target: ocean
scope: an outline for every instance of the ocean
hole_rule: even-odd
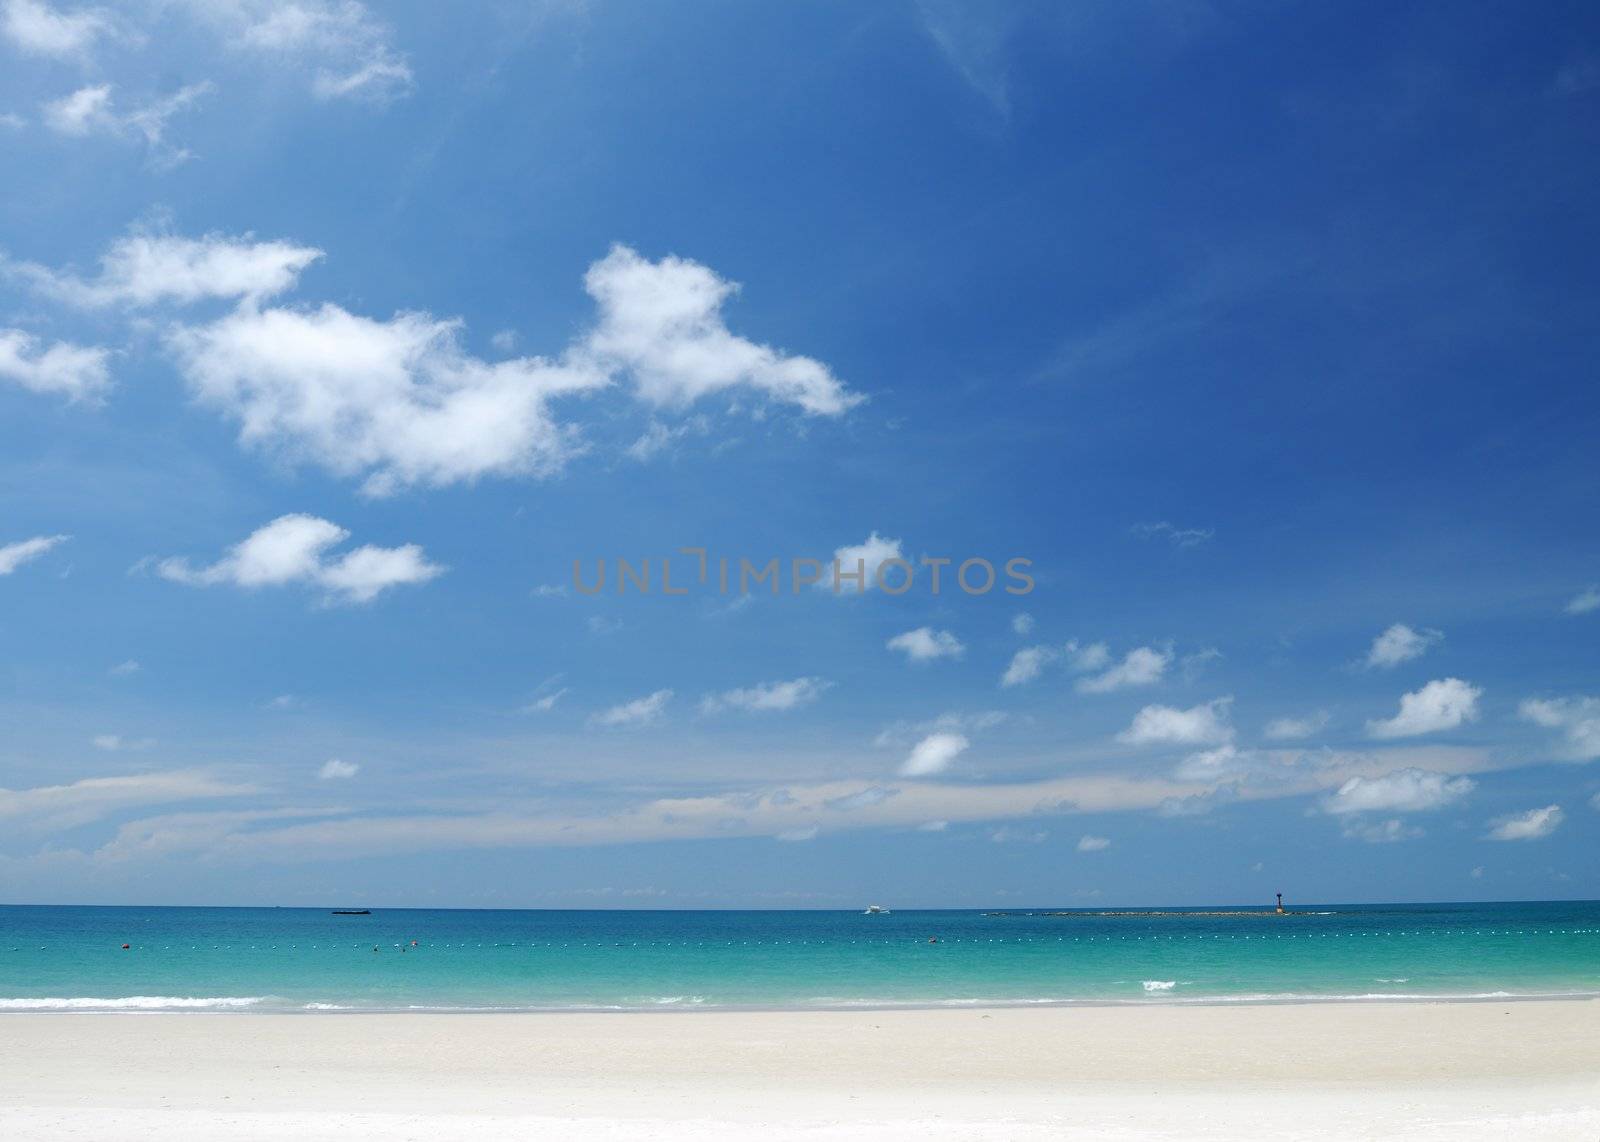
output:
[[[745,1009],[1052,1004],[1157,1004],[1600,996],[1600,902],[1482,904],[1298,905],[1287,916],[1226,914],[1228,907],[1114,915],[1094,910],[898,911],[881,915],[823,911],[557,911],[376,909],[368,916],[337,916],[327,909],[0,906],[0,1011],[467,1011]]]

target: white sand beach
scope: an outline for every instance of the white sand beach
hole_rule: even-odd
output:
[[[952,1139],[1165,1138],[1593,1139],[1600,1136],[1600,1003],[1584,1001],[829,1012],[426,1015],[12,1015],[0,1017],[0,1134],[9,1139],[390,1139]]]

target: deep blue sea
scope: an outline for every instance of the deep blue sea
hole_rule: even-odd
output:
[[[884,915],[814,911],[569,911],[375,910],[367,916],[335,916],[326,909],[0,906],[0,1010],[215,1011],[610,1010],[693,1008],[816,1008],[1077,1003],[1199,1003],[1600,995],[1600,902],[1300,906],[1291,915],[1106,915],[1084,910],[897,911]]]

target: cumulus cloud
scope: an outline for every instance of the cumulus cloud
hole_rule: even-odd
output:
[[[890,560],[905,560],[901,540],[882,537],[874,529],[861,544],[838,547],[814,585],[816,589],[843,595],[863,593],[876,587],[880,568]],[[900,583],[898,576],[906,574],[900,567],[885,572],[885,579],[897,590]],[[840,571],[836,579],[833,568],[836,564]]]
[[[444,486],[492,476],[550,476],[584,448],[576,430],[554,420],[551,401],[606,388],[620,378],[632,378],[636,396],[652,403],[684,403],[713,390],[745,386],[818,415],[838,415],[858,401],[838,384],[797,388],[771,382],[794,362],[728,333],[700,279],[719,281],[711,270],[672,257],[654,264],[622,246],[591,267],[587,281],[602,309],[599,324],[553,359],[525,357],[489,363],[462,348],[460,322],[411,311],[383,321],[352,313],[335,304],[293,309],[246,305],[210,324],[179,327],[168,338],[186,381],[199,401],[238,422],[243,444],[364,480],[364,491],[380,497],[411,486]],[[878,560],[898,553],[898,543],[872,536],[862,553]],[[289,246],[279,258],[304,257],[309,249]],[[757,368],[749,359],[756,349],[770,367]]]
[[[1032,615],[1024,612],[1013,616],[1010,623],[1013,633],[1023,636],[1030,634],[1035,626],[1035,621]]]
[[[1092,677],[1080,679],[1075,686],[1081,693],[1106,693],[1128,688],[1150,685],[1159,681],[1174,658],[1170,650],[1160,650],[1150,647],[1139,647],[1127,653],[1121,662]]]
[[[70,538],[64,535],[41,536],[0,546],[0,577],[9,575],[25,564],[39,558]]]
[[[327,303],[313,310],[244,307],[211,324],[177,329],[169,339],[187,383],[200,402],[239,422],[241,443],[298,462],[316,463],[340,475],[363,477],[366,493],[380,497],[410,486],[444,486],[492,476],[551,475],[579,449],[573,432],[555,423],[547,405],[554,398],[604,387],[606,376],[588,365],[525,358],[489,363],[462,350],[459,323],[406,312],[386,321],[372,320]]]
[[[70,401],[97,402],[111,386],[108,350],[58,341],[45,348],[35,336],[22,329],[0,329],[0,379],[15,383],[35,393],[64,396]]]
[[[1521,841],[1541,839],[1550,835],[1560,826],[1564,819],[1564,813],[1559,805],[1552,805],[1494,819],[1486,839],[1497,841]]]
[[[1076,851],[1082,853],[1103,851],[1111,846],[1111,840],[1104,837],[1086,834],[1081,837],[1076,845]]]
[[[327,550],[345,541],[351,533],[327,520],[304,514],[289,514],[270,522],[230,549],[222,559],[206,567],[195,568],[182,558],[168,558],[157,564],[157,573],[170,581],[196,586],[225,584],[250,589],[298,584],[320,588],[332,602],[367,603],[394,586],[425,583],[441,575],[446,568],[428,561],[422,548],[414,543],[391,549],[366,545],[331,559]]]
[[[1391,668],[1405,662],[1421,657],[1428,649],[1443,639],[1442,631],[1430,630],[1418,631],[1404,624],[1398,623],[1392,625],[1375,638],[1369,650],[1365,664],[1370,668]]]
[[[317,777],[321,780],[337,780],[353,778],[358,773],[360,768],[359,764],[346,762],[339,759],[330,759],[317,770]]]
[[[1323,802],[1324,811],[1336,815],[1367,812],[1419,812],[1436,810],[1461,800],[1477,787],[1471,778],[1412,768],[1405,768],[1372,778],[1358,776],[1350,778]]]
[[[1034,680],[1041,674],[1045,666],[1058,655],[1054,648],[1045,646],[1037,646],[1020,649],[1014,654],[1000,681],[1000,686],[1009,687],[1025,684]]]
[[[1560,730],[1566,745],[1565,760],[1584,761],[1600,759],[1600,697],[1569,697],[1557,699],[1528,699],[1520,704],[1519,713],[1525,719],[1543,727]]]
[[[1600,609],[1600,584],[1587,587],[1567,603],[1564,609],[1567,614],[1577,615],[1590,613]]]
[[[712,714],[727,710],[738,710],[750,712],[772,712],[793,710],[814,703],[832,683],[818,677],[803,677],[790,680],[762,683],[746,688],[734,689],[717,694],[706,695],[701,701],[700,709],[703,714]]]
[[[1456,677],[1429,682],[1418,691],[1404,694],[1401,698],[1399,712],[1392,718],[1368,721],[1367,728],[1370,736],[1383,739],[1414,736],[1452,729],[1478,718],[1477,703],[1483,691]]]
[[[69,137],[103,136],[119,140],[143,143],[153,159],[164,165],[177,165],[191,156],[188,151],[169,142],[167,135],[169,119],[194,105],[214,88],[208,81],[184,86],[171,95],[123,109],[118,105],[110,83],[83,87],[62,98],[42,105],[42,123],[54,132]]]
[[[592,720],[595,725],[608,728],[644,726],[655,722],[662,717],[674,693],[672,689],[662,689],[640,698],[611,707],[596,715]]]
[[[885,644],[888,649],[904,652],[909,661],[916,663],[930,662],[943,658],[961,658],[967,649],[953,633],[925,626],[896,635]]]
[[[1233,698],[1229,696],[1184,709],[1160,705],[1148,705],[1138,711],[1129,727],[1117,736],[1120,741],[1133,745],[1167,744],[1201,745],[1231,742],[1235,732],[1229,721],[1229,711]]]
[[[684,407],[707,395],[744,385],[815,415],[838,416],[865,398],[849,392],[824,364],[807,357],[789,355],[733,334],[722,321],[722,305],[740,288],[699,263],[671,256],[653,263],[619,244],[588,270],[584,284],[600,308],[600,321],[587,342],[590,351],[630,371],[641,399],[656,405]]]
[[[1282,717],[1269,722],[1263,729],[1264,736],[1273,740],[1297,740],[1312,736],[1326,727],[1330,718],[1326,711],[1319,710],[1302,717]]]
[[[38,0],[6,0],[0,15],[0,30],[11,43],[26,54],[63,59],[85,58],[98,40],[116,35],[119,25],[110,13],[98,8],[59,9]]]
[[[942,731],[929,734],[916,743],[898,771],[902,776],[915,777],[931,776],[946,771],[955,760],[970,747],[970,740],[959,732]]]
[[[170,234],[133,232],[115,241],[101,257],[98,276],[88,280],[32,262],[9,263],[7,270],[54,300],[89,309],[117,305],[147,307],[163,303],[188,304],[211,299],[263,300],[294,288],[302,271],[323,256],[322,250],[279,240],[257,241],[250,233],[235,237],[214,233],[195,239]]]

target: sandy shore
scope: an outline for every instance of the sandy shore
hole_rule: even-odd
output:
[[[1600,1137],[1600,1002],[1559,1002],[784,1013],[698,1013],[591,1015],[0,1015],[0,1136],[10,1139],[391,1139],[519,1138],[870,1139],[1222,1138],[1591,1139]]]

